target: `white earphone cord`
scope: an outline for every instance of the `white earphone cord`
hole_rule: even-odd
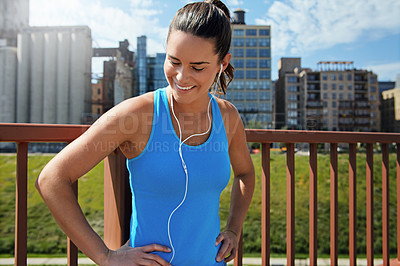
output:
[[[184,143],[191,138],[197,136],[201,136],[207,134],[210,130],[211,128],[210,107],[211,102],[212,98],[210,98],[207,109],[207,113],[209,122],[209,126],[207,130],[207,131],[204,132],[191,135],[188,137],[183,141],[182,140],[182,132],[181,127],[179,121],[176,116],[174,111],[173,104],[174,100],[171,92],[171,107],[173,115],[178,125],[179,133],[179,138],[180,142],[179,149],[179,153],[181,160],[183,169],[184,169],[186,179],[185,180],[185,192],[182,200],[178,206],[170,213],[167,226],[168,230],[168,236],[172,251],[172,257],[169,263],[171,263],[174,258],[175,254],[175,249],[172,242],[170,231],[170,225],[171,219],[174,213],[179,209],[186,199],[188,187],[188,173],[185,161],[184,160],[182,153],[182,147],[183,143]]]

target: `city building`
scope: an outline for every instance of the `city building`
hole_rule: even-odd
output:
[[[134,53],[128,49],[129,47],[129,41],[125,39],[124,41],[119,41],[119,48],[93,48],[93,57],[108,57],[110,59],[103,62],[103,76],[100,85],[93,84],[92,86],[102,86],[100,99],[97,99],[96,91],[92,91],[92,113],[87,116],[97,116],[96,108],[100,105],[102,106],[100,115],[102,114],[110,109],[117,104],[128,98],[139,95],[138,94],[136,79],[134,72],[135,66],[135,62]]]
[[[382,131],[387,132],[400,132],[400,87],[398,87],[393,89],[384,91],[382,93],[382,101],[381,105],[382,119]]]
[[[102,105],[103,97],[103,85],[101,81],[97,82],[99,83],[92,83],[92,112],[90,113],[100,115],[104,113],[103,104]]]
[[[139,95],[141,95],[147,92],[148,91],[147,80],[147,37],[143,35],[144,36],[137,37],[137,50],[136,63],[137,79],[139,91]]]
[[[168,86],[168,82],[166,79],[164,72],[164,62],[166,57],[166,53],[158,53],[154,56],[148,56],[147,59],[147,91],[152,91],[156,90],[160,88],[163,88]]]
[[[260,25],[245,25],[245,12],[239,9],[234,12],[232,27],[232,41],[230,51],[232,55],[231,62],[235,69],[233,81],[229,85],[226,96],[223,97],[234,104],[238,110],[246,126],[266,128],[274,128],[273,113],[273,95],[271,77],[271,43],[270,26]]]
[[[279,78],[276,84],[276,122],[277,128],[316,130],[365,131],[380,131],[379,93],[377,75],[370,71],[355,69],[352,62],[340,62],[324,61],[318,63],[318,70],[312,70],[308,68],[301,68],[301,58],[281,58],[278,64]]]

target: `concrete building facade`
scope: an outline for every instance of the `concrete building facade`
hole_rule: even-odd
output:
[[[231,62],[235,69],[234,75],[234,79],[229,85],[226,96],[224,98],[233,103],[238,110],[245,124],[254,124],[258,127],[267,128],[273,128],[273,95],[271,83],[271,43],[270,26],[258,25],[245,25],[244,11],[239,9],[235,11],[232,26],[232,41],[230,51],[232,55]]]
[[[277,128],[316,130],[365,131],[380,131],[379,88],[377,79],[377,75],[370,71],[355,69],[352,62],[318,62],[318,70],[312,70],[308,68],[301,68],[301,58],[281,58],[278,65],[279,71],[279,78],[276,84],[276,112]]]
[[[382,131],[387,132],[400,132],[400,87],[398,87],[393,89],[384,91],[382,93],[382,104],[381,108],[382,114]]]
[[[29,26],[29,0],[1,0],[0,3],[0,46],[8,46],[17,47],[17,36],[21,29],[25,28]]]

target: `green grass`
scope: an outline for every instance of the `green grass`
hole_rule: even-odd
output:
[[[52,156],[42,155],[30,155],[28,169],[28,253],[39,254],[65,254],[67,245],[65,236],[56,223],[34,187],[34,183],[41,170]],[[271,243],[270,247],[272,256],[286,253],[286,159],[285,154],[271,153]],[[12,155],[0,155],[0,254],[12,255],[14,251],[14,229],[16,157]],[[295,163],[296,167],[295,194],[295,241],[296,258],[308,257],[308,217],[309,169],[308,156],[296,156]],[[101,236],[103,236],[103,162],[79,180],[79,202],[90,223]],[[330,184],[329,155],[318,154],[318,256],[329,254]],[[244,254],[259,256],[261,249],[261,158],[259,154],[252,157],[256,170],[256,187],[254,197],[244,225]],[[339,215],[339,254],[348,255],[348,155],[342,153],[339,157],[338,185],[339,189]],[[366,252],[366,215],[365,206],[366,202],[365,161],[365,154],[359,153],[357,159],[357,253],[361,258]],[[378,257],[382,250],[381,227],[382,208],[381,203],[382,192],[381,187],[381,155],[377,154],[374,158],[374,240],[375,255]],[[391,253],[396,253],[396,176],[395,155],[390,155],[390,204],[389,208],[390,222],[390,245]],[[231,181],[221,196],[220,212],[222,229],[224,227],[229,210]]]

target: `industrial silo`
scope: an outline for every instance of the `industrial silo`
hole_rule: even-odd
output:
[[[14,47],[0,47],[0,122],[7,122],[14,123],[16,114],[16,92],[17,58],[17,49]]]
[[[17,84],[17,107],[16,122],[21,123],[26,123],[30,121],[29,114],[29,102],[30,95],[29,91],[30,63],[30,33],[24,31],[18,35],[18,44],[17,51],[18,67],[17,71],[18,75]]]
[[[42,31],[32,31],[30,35],[31,35],[31,41],[30,52],[31,56],[30,67],[30,121],[32,123],[43,123],[43,86],[44,54],[44,35]]]
[[[56,86],[57,72],[56,65],[57,67],[57,44],[58,40],[57,36],[56,31],[51,30],[44,33],[44,51],[43,84],[43,123],[53,124],[56,123],[57,117],[56,110],[57,112],[56,103],[56,96],[57,90]]]
[[[68,31],[62,31],[57,34],[58,41],[57,58],[57,78],[56,89],[57,95],[56,100],[57,112],[57,124],[69,124],[69,85],[70,75],[69,70],[70,48],[70,43],[71,33]]]

